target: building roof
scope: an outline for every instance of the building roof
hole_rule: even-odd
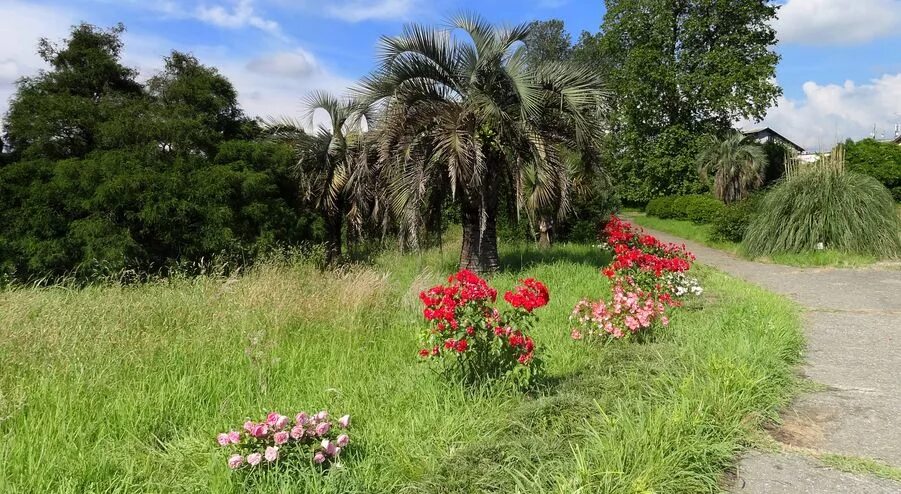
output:
[[[741,129],[741,131],[744,135],[758,140],[763,139],[770,139],[778,141],[793,148],[799,152],[803,152],[805,150],[801,146],[788,139],[771,128],[769,127],[759,127],[761,128]]]

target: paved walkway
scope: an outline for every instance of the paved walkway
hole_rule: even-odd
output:
[[[648,230],[660,239],[687,245],[699,261],[793,299],[806,309],[805,326],[808,348],[803,373],[812,380],[825,386],[825,390],[800,396],[783,415],[783,427],[773,435],[788,446],[841,455],[872,458],[901,469],[901,269],[826,269],[798,268],[753,262],[657,231]],[[733,493],[785,493],[901,493],[901,484],[865,475],[852,475],[828,468],[801,454],[767,454],[752,452],[740,461]]]

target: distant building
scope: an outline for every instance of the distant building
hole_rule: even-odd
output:
[[[784,145],[793,149],[799,153],[803,153],[805,151],[802,147],[783,136],[769,127],[763,127],[765,128],[741,129],[741,132],[746,136],[761,144],[773,142]]]

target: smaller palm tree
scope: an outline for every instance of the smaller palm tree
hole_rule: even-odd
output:
[[[763,172],[767,162],[767,158],[762,147],[757,143],[749,141],[741,132],[735,131],[722,140],[714,138],[700,156],[700,172],[702,179],[706,180],[707,176],[712,174],[714,178],[714,195],[725,203],[729,204],[746,198],[752,190],[762,185],[763,181]]]

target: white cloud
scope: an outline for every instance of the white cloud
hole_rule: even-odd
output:
[[[780,42],[819,45],[831,45],[864,43],[881,37],[897,35],[901,29],[901,0],[789,0],[779,9],[778,18],[774,25]]]
[[[280,25],[275,21],[264,18],[257,14],[254,8],[252,0],[236,0],[230,8],[220,5],[201,5],[196,8],[195,15],[199,20],[224,28],[242,28],[248,26],[256,28],[274,35],[281,36]]]
[[[847,81],[843,85],[831,84],[821,85],[811,81],[803,84],[804,99],[797,100],[781,97],[774,108],[770,110],[762,124],[768,126],[807,149],[825,149],[847,138],[859,139],[870,136],[876,126],[877,138],[884,133],[891,138],[895,124],[901,123],[901,74],[887,74],[863,84]],[[745,126],[758,125],[744,122]]]
[[[262,56],[255,58],[249,62],[246,67],[249,71],[281,77],[306,77],[317,73],[322,70],[317,60],[312,54],[301,48],[298,48],[292,51],[280,52]]]
[[[417,0],[352,0],[341,2],[333,1],[325,8],[325,12],[331,16],[350,22],[358,22],[368,20],[390,20],[406,18],[416,6]]]

